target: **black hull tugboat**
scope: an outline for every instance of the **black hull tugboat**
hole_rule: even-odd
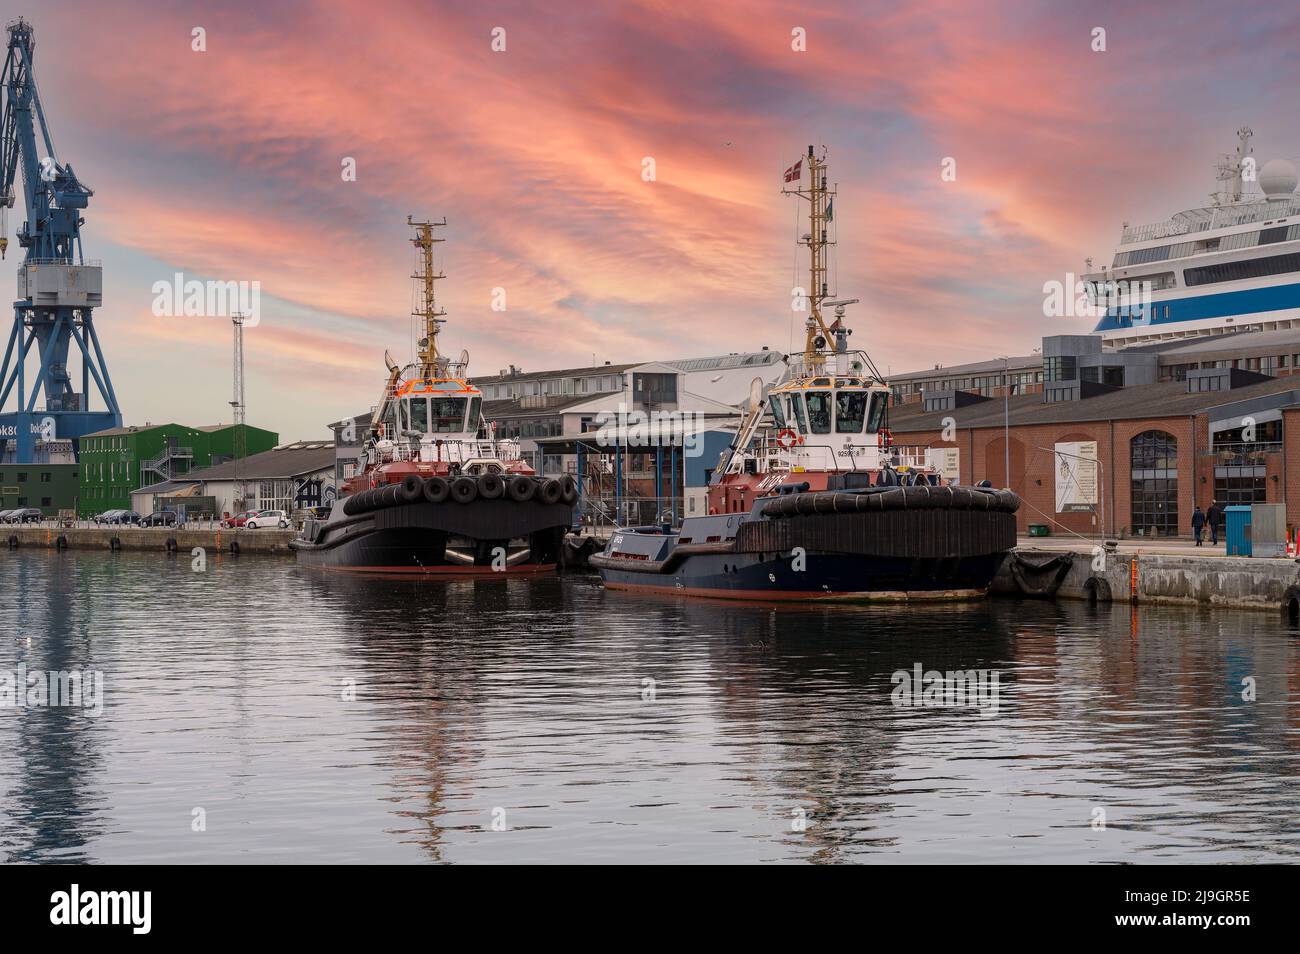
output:
[[[407,221],[418,231],[414,243],[422,252],[423,307],[414,313],[425,322],[418,360],[403,368],[386,356],[390,376],[370,425],[362,468],[345,486],[326,520],[307,520],[300,537],[291,543],[300,565],[348,572],[418,576],[449,576],[552,572],[559,561],[565,533],[570,529],[578,490],[572,478],[540,478],[522,457],[516,441],[495,439],[495,428],[481,418],[482,394],[467,378],[468,353],[453,362],[439,354],[436,341],[443,314],[434,303],[432,253],[432,229],[437,223]]]
[[[811,149],[787,174],[787,181],[809,175],[809,187],[787,190],[810,202],[810,229],[799,241],[808,246],[812,259],[806,346],[803,354],[790,356],[790,374],[766,393],[757,379],[736,438],[715,469],[708,490],[709,515],[683,519],[681,526],[628,527],[616,529],[604,551],[589,558],[608,589],[654,591],[692,596],[752,600],[951,600],[984,597],[1007,552],[1015,546],[1018,498],[1012,491],[947,483],[933,466],[901,462],[887,430],[890,388],[865,352],[849,350],[844,311],[855,300],[837,301],[827,294],[825,262],[832,190],[827,187],[825,160]],[[834,306],[837,315],[829,325],[822,317],[822,306]]]

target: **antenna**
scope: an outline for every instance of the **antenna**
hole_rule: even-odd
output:
[[[234,456],[234,469],[236,500],[232,502],[237,512],[244,509],[246,495],[245,488],[240,478],[240,463],[246,452],[245,418],[246,412],[245,398],[243,333],[246,316],[241,313],[232,314],[233,337],[233,400],[229,402],[233,409],[234,429],[232,452]]]
[[[1240,202],[1245,194],[1243,172],[1246,161],[1254,152],[1250,142],[1254,132],[1249,126],[1243,126],[1237,132],[1239,142],[1235,155],[1223,154],[1216,166],[1216,179],[1219,183],[1219,188],[1212,197],[1216,206]]]
[[[446,226],[446,220],[417,222],[408,214],[407,224],[416,230],[416,237],[411,241],[421,252],[420,269],[411,277],[421,284],[422,300],[412,313],[416,317],[423,319],[423,336],[419,342],[419,377],[427,379],[439,376],[439,354],[436,343],[436,338],[446,312],[437,306],[434,291],[434,282],[445,277],[442,272],[434,273],[432,254],[433,245],[446,239],[432,237],[432,228]]]
[[[819,367],[825,362],[821,352],[831,340],[832,333],[822,316],[821,305],[830,297],[826,277],[826,249],[836,243],[827,238],[826,224],[833,214],[830,206],[837,190],[826,186],[826,155],[824,146],[820,158],[813,151],[813,147],[809,145],[807,154],[787,170],[786,182],[802,182],[803,174],[799,164],[806,162],[808,166],[808,188],[781,189],[808,200],[808,230],[799,238],[799,244],[808,246],[809,273],[807,337],[804,344],[804,362],[809,371]]]

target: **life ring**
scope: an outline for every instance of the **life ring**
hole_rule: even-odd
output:
[[[780,431],[776,439],[777,445],[783,449],[789,449],[798,442],[798,435],[793,429],[785,428]]]
[[[877,432],[878,444],[878,449],[884,450],[890,447],[892,442],[892,435],[888,429],[882,428]]]

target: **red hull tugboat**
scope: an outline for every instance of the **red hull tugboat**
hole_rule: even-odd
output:
[[[889,387],[865,352],[849,350],[843,311],[857,300],[835,301],[826,292],[827,227],[834,190],[827,188],[825,159],[811,149],[787,174],[787,182],[809,175],[809,187],[787,190],[810,202],[810,231],[799,240],[811,250],[809,314],[805,352],[790,356],[790,374],[767,393],[756,379],[746,414],[732,447],[722,455],[708,491],[709,515],[684,519],[680,527],[630,527],[617,529],[603,553],[590,557],[608,589],[658,591],[693,596],[754,600],[928,600],[983,597],[1016,538],[1015,513],[1021,502],[1012,491],[947,483],[932,466],[904,466],[891,446],[888,428]],[[822,307],[833,306],[837,316],[827,325]]]
[[[495,427],[482,420],[482,393],[467,380],[468,353],[453,362],[439,353],[436,340],[444,313],[434,304],[434,281],[445,276],[433,273],[432,228],[446,224],[407,220],[418,232],[413,242],[422,252],[422,273],[415,276],[422,286],[423,307],[414,313],[425,322],[417,361],[399,368],[386,353],[389,378],[371,422],[361,471],[345,484],[327,519],[307,521],[300,537],[292,542],[300,565],[343,571],[421,576],[547,572],[559,562],[563,537],[570,527],[578,489],[572,478],[541,479],[521,456],[516,441],[495,439]]]

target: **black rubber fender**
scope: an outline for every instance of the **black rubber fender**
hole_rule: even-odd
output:
[[[489,473],[477,477],[477,492],[479,497],[486,500],[498,499],[505,494],[505,482],[499,474]]]
[[[1113,601],[1113,596],[1109,581],[1099,577],[1090,577],[1084,585],[1085,594],[1090,604],[1109,603]]]
[[[540,486],[538,491],[537,498],[541,503],[548,504],[554,504],[560,501],[562,494],[562,488],[560,482],[552,477],[543,481]]]
[[[1283,617],[1292,623],[1300,623],[1300,585],[1291,585],[1284,593],[1281,604],[1281,610]]]
[[[531,500],[537,492],[537,483],[532,479],[524,475],[517,474],[510,477],[507,481],[507,493],[511,500],[521,503]]]
[[[564,504],[571,505],[576,502],[578,495],[577,485],[575,479],[570,475],[565,475],[561,481],[561,499]]]
[[[450,496],[456,503],[465,504],[473,501],[478,496],[478,487],[475,479],[467,476],[459,476],[453,480],[450,486]]]
[[[423,482],[423,497],[428,503],[439,504],[447,500],[450,493],[450,484],[446,479],[440,476],[431,476]]]
[[[394,494],[396,503],[405,504],[411,504],[423,499],[423,481],[419,476],[408,473],[396,487]]]

